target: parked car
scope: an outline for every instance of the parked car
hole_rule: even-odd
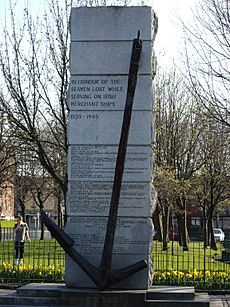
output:
[[[223,242],[225,238],[225,233],[221,230],[223,229],[218,228],[214,228],[214,236],[216,241]]]

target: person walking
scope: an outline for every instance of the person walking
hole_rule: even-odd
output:
[[[23,264],[24,254],[24,250],[25,242],[26,240],[30,241],[29,232],[29,228],[26,222],[25,224],[21,216],[16,216],[17,222],[14,227],[14,239],[15,245],[14,243],[15,253],[15,263],[16,265],[20,264],[21,265]]]

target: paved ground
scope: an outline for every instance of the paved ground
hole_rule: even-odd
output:
[[[230,295],[228,294],[226,295],[209,295],[210,301],[210,307],[230,307]]]
[[[210,307],[230,307],[230,294],[224,294],[220,295],[209,295],[210,301]],[[15,290],[13,289],[0,289],[0,296],[10,295],[11,294],[15,292]],[[1,305],[0,303],[0,307],[4,307],[6,305]],[[9,305],[6,306],[10,307]],[[29,307],[28,305],[27,307]]]
[[[7,295],[12,293],[16,290],[12,289],[0,289],[0,295],[2,296],[3,295]]]

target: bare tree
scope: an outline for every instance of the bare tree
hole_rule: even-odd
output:
[[[45,209],[45,204],[49,197],[52,196],[53,192],[53,191],[51,188],[50,182],[50,178],[46,176],[48,175],[44,173],[37,177],[33,177],[33,184],[32,191],[31,189],[33,199],[35,203],[38,207],[41,210]],[[41,233],[40,240],[44,240],[44,232],[45,228],[42,218],[41,221]]]
[[[16,165],[15,156],[15,152],[13,139],[13,135],[14,131],[12,130],[10,125],[7,119],[7,115],[2,112],[0,112],[0,186],[4,185],[7,182],[14,183]]]
[[[176,177],[173,169],[169,167],[165,166],[160,166],[156,167],[154,180],[153,183],[157,191],[158,196],[157,201],[157,208],[158,212],[157,216],[158,220],[158,226],[161,226],[160,233],[162,234],[162,238],[159,238],[159,232],[158,235],[158,240],[163,242],[163,250],[168,250],[168,244],[169,237],[168,239],[169,224],[170,214],[173,208],[174,212],[175,211],[177,196],[179,193],[178,189],[181,183],[174,177]]]
[[[199,156],[197,152],[200,130],[201,128],[199,115],[194,112],[196,104],[186,88],[186,85],[181,78],[176,75],[175,71],[168,74],[158,74],[158,78],[156,78],[155,101],[156,135],[155,148],[156,166],[172,171],[175,177],[175,184],[178,180],[178,188],[173,190],[175,203],[171,199],[171,206],[176,213],[178,225],[180,233],[181,242],[184,250],[188,250],[187,225],[186,227],[187,215],[187,194],[189,190],[190,180],[195,172],[200,166]]]
[[[228,127],[230,126],[229,118],[230,92],[230,18],[229,11],[230,7],[229,0],[201,0],[194,14],[193,25],[183,25],[186,36],[186,56],[188,69],[188,73],[192,87],[197,99],[201,103],[204,113],[208,116]]]
[[[14,214],[14,196],[15,188],[14,186],[15,184],[16,166],[15,151],[13,139],[13,131],[7,119],[7,115],[0,111],[0,193],[1,197],[0,198],[1,202],[0,203],[0,214],[4,216],[4,215],[13,216]],[[10,196],[11,201],[5,202],[7,201],[3,200],[9,198]]]
[[[10,11],[11,29],[5,27],[4,32],[5,41],[2,42],[0,52],[0,68],[3,75],[3,79],[4,83],[0,91],[0,109],[6,113],[8,118],[11,123],[17,130],[17,138],[22,144],[26,143],[34,152],[42,165],[61,188],[63,194],[65,195],[66,191],[66,165],[67,143],[67,114],[68,110],[67,101],[68,73],[68,54],[69,34],[68,27],[69,11],[70,7],[66,4],[65,6],[60,6],[58,1],[50,1],[44,19],[33,18],[28,9],[24,9],[24,18],[20,28],[16,20],[15,9],[10,1]],[[61,162],[58,169],[56,166],[57,155]],[[46,127],[46,133],[44,133],[44,127]]]
[[[203,163],[201,168],[194,174],[193,183],[192,195],[195,195],[196,199],[203,210],[205,237],[205,246],[209,245],[214,249],[218,249],[214,238],[213,227],[213,215],[215,210],[229,198],[230,191],[229,180],[229,173],[230,169],[229,160],[229,136],[226,134],[223,126],[210,120],[204,120],[204,129],[201,137],[200,148],[200,153],[203,158]]]
[[[25,221],[26,219],[26,215],[27,207],[33,200],[33,191],[35,183],[36,178],[42,173],[42,168],[36,154],[32,149],[31,144],[28,145],[25,141],[23,144],[20,140],[14,143],[15,147],[16,171],[15,189],[16,191],[16,210],[20,211],[22,216]]]
[[[127,4],[127,1],[84,0],[80,1],[67,0],[63,1],[56,0],[44,2],[46,5],[41,16],[33,16],[28,7],[23,10],[23,18],[17,21],[17,2],[9,1],[9,7],[10,15],[3,30],[4,39],[0,44],[0,69],[3,76],[3,80],[0,89],[0,109],[6,113],[9,120],[17,131],[17,138],[20,144],[26,144],[30,146],[42,166],[53,179],[63,195],[62,199],[66,199],[67,183],[66,161],[67,155],[67,126],[68,106],[67,99],[69,72],[69,24],[70,10],[73,5],[79,6],[81,5],[85,6],[115,4]]]

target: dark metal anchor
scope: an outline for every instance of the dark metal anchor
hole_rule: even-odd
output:
[[[142,46],[142,42],[140,39],[140,31],[138,31],[137,38],[133,40],[132,52],[131,57],[129,72],[127,92],[122,126],[120,139],[116,163],[114,179],[112,194],[111,198],[109,215],[107,225],[106,235],[105,239],[103,252],[100,267],[100,272],[110,272],[111,268],[112,260],[112,256],[114,240],[117,218],[122,180],[124,169],[125,161],[131,118],[133,104],[136,85],[137,80],[137,76]],[[137,263],[131,267],[136,268],[142,267],[139,269],[140,270],[146,267],[146,261],[142,261]]]
[[[41,210],[41,215],[46,226],[53,236],[59,243],[65,251],[85,272],[95,283],[100,289],[105,289],[133,274],[147,267],[147,263],[143,260],[121,269],[115,271],[111,269],[112,263],[112,257],[117,218],[122,180],[124,169],[131,118],[134,97],[137,79],[137,76],[142,45],[142,41],[140,39],[140,31],[138,31],[138,36],[133,41],[132,51],[130,65],[126,100],[122,126],[115,171],[113,187],[110,205],[109,215],[107,225],[105,240],[101,262],[99,268],[97,268],[92,265],[73,248],[74,240],[63,231]]]

